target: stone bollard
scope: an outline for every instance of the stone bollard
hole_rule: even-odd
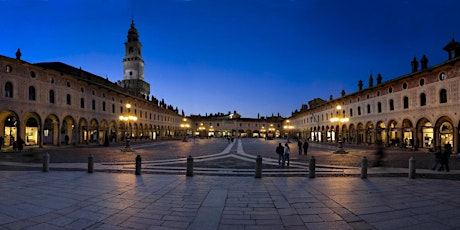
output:
[[[363,179],[367,178],[367,173],[368,163],[368,159],[364,156],[361,162],[361,178]]]
[[[93,173],[94,169],[94,157],[91,153],[88,157],[88,173]]]
[[[316,162],[316,158],[315,160],[314,156],[312,156],[309,161],[309,178],[315,178],[315,174]]]
[[[415,160],[412,156],[409,160],[409,175],[408,175],[410,179],[415,179],[416,175],[416,167],[415,163],[417,162]]]
[[[187,163],[186,176],[193,176],[193,158],[190,154],[187,158]]]
[[[43,161],[42,172],[47,172],[49,171],[49,167],[50,157],[47,151],[46,153],[44,153],[43,157]]]
[[[138,154],[136,158],[135,171],[135,175],[141,175],[141,156],[139,155]]]
[[[262,178],[262,158],[259,154],[256,159],[255,172],[255,178]]]

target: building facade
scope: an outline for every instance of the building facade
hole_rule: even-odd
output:
[[[297,137],[319,142],[335,142],[341,139],[344,143],[365,144],[377,144],[382,143],[388,146],[397,146],[429,149],[437,146],[452,145],[454,152],[460,152],[459,126],[460,122],[460,58],[460,43],[453,40],[443,48],[448,54],[448,60],[432,67],[428,67],[428,60],[425,55],[420,59],[421,69],[415,57],[412,62],[412,73],[384,82],[381,75],[377,75],[375,85],[373,76],[369,76],[369,87],[364,90],[362,80],[358,84],[358,91],[347,95],[342,91],[341,97],[336,99],[331,98],[327,101],[319,99],[313,99],[308,105],[303,105],[301,110],[293,114],[289,119],[295,131]]]
[[[135,26],[132,22],[125,45],[126,54],[123,60],[124,68],[124,80],[116,83],[77,68],[58,62],[32,64],[22,60],[20,49],[16,54],[16,59],[0,55],[0,136],[4,137],[4,145],[9,146],[21,138],[28,145],[53,145],[91,143],[106,144],[123,140],[127,137],[147,139],[167,138],[177,136],[183,118],[176,110],[153,97],[149,99],[150,85],[144,81],[144,63],[141,56],[141,46]],[[128,121],[118,119],[122,115],[136,117],[138,120]],[[126,108],[127,103],[132,108]]]
[[[212,115],[208,116],[192,115],[190,117],[190,132],[187,134],[202,137],[241,137],[270,138],[275,138],[285,135],[282,133],[283,129],[281,126],[284,118],[277,116],[257,118],[243,118],[235,112],[233,113]]]

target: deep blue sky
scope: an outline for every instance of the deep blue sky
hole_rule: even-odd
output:
[[[459,18],[460,0],[403,0],[399,1],[339,0],[101,0],[0,0],[2,26],[0,28],[0,54],[13,58],[18,47],[22,52],[22,59],[31,63],[59,61],[110,79],[114,82],[123,78],[124,43],[133,16],[143,47],[142,53],[145,64],[145,78],[151,85],[151,95],[185,111],[186,115],[236,111],[244,117],[270,116],[279,113],[283,116],[290,116],[293,111],[317,97],[328,100],[330,95],[337,99],[343,89],[349,94],[357,91],[357,81],[363,80],[366,88],[370,73],[375,77],[379,72],[385,81],[410,73],[413,56],[419,60],[425,53],[429,61],[428,65],[432,66],[447,60],[447,54],[442,49],[453,37],[460,41],[460,22]]]

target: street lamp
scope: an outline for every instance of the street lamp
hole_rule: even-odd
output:
[[[338,112],[342,110],[342,106],[338,105],[336,107],[337,112],[336,113],[337,117],[333,117],[329,120],[333,123],[337,122],[339,123],[337,131],[339,134],[338,142],[338,146],[335,152],[333,153],[342,154],[347,153],[343,148],[343,139],[342,134],[340,131],[340,125],[341,123],[345,123],[349,121],[349,117],[348,119],[344,114],[342,115]]]
[[[290,120],[286,120],[286,126],[285,124],[283,128],[286,130],[288,130],[287,139],[288,144],[289,142],[289,136],[291,132],[292,129],[294,129],[294,126],[290,125]]]
[[[183,118],[183,123],[179,126],[182,128],[184,128],[184,133],[183,142],[187,142],[187,130],[190,126],[187,122],[186,124],[187,120],[186,118]]]
[[[131,103],[130,105],[129,103],[124,106],[128,109],[128,112],[124,115],[120,115],[119,118],[120,121],[123,122],[127,123],[127,125],[125,125],[125,147],[122,151],[130,152],[134,151],[130,148],[130,139],[132,135],[132,132],[130,126],[130,122],[133,121],[137,121],[137,117],[130,114]],[[129,131],[129,138],[126,134],[126,126],[128,127]]]

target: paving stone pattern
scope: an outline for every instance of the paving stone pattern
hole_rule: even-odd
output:
[[[456,198],[460,189],[459,181],[450,180],[414,179],[395,177],[383,177],[364,179],[353,177],[323,177],[311,179],[303,177],[266,177],[259,179],[251,177],[201,176],[188,177],[180,175],[166,175],[144,174],[139,176],[123,173],[52,172],[45,173],[34,171],[3,171],[0,175],[0,229],[197,229],[405,229],[459,229],[460,221],[457,217],[460,210],[460,201]]]

